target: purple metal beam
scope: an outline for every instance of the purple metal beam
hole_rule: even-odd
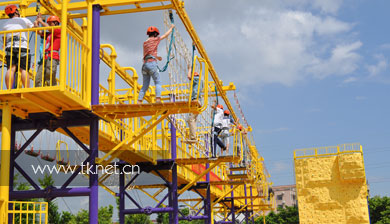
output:
[[[99,5],[93,5],[93,9],[92,30],[92,67],[91,100],[91,105],[98,105],[99,103],[99,77],[100,53],[100,14],[101,6]]]
[[[232,219],[232,223],[235,223],[236,221],[235,215],[234,200],[234,191],[232,191],[231,194],[232,199],[231,204],[231,211]],[[231,189],[233,189],[233,187],[231,184]],[[230,174],[232,174],[232,171],[230,171]]]
[[[33,119],[31,123],[14,123],[12,128],[16,131],[20,131],[35,130],[42,128],[42,129],[46,129],[55,130],[57,126],[58,127],[71,127],[84,126],[88,126],[90,121],[89,122],[90,118],[85,118],[79,119],[81,118],[71,119],[61,119],[55,118],[55,120],[51,118],[46,118],[48,119]],[[47,122],[45,121],[49,121],[48,123],[44,123],[42,122]]]
[[[252,205],[251,209],[253,212],[253,199],[252,190],[252,186],[250,186],[250,191],[251,203],[251,207]],[[251,220],[253,224],[255,224],[255,221],[253,215],[251,219]]]
[[[39,134],[43,129],[41,128],[37,130],[23,145],[15,154],[14,159],[15,161],[19,155],[27,148],[30,144]]]
[[[210,177],[210,173],[209,171],[206,175],[206,181],[208,184],[207,190],[206,193],[206,198],[204,206],[204,213],[207,217],[206,221],[205,222],[206,224],[210,224],[212,223],[212,219],[213,217],[211,215],[212,211],[211,204],[211,194]],[[209,163],[206,164],[206,169],[210,168],[209,167]],[[208,146],[208,144],[207,139],[206,141],[206,149]],[[206,150],[206,158],[208,155],[208,151]],[[207,133],[205,138],[208,139]]]
[[[73,180],[73,179],[77,177],[82,168],[81,166],[79,167],[78,167],[75,171],[61,187],[61,189],[63,189],[67,188],[67,187]],[[85,160],[84,160],[82,164],[86,164],[86,163],[91,161],[91,156],[90,156]]]
[[[118,192],[119,198],[119,222],[120,224],[124,224],[125,222],[125,216],[123,212],[123,211],[125,208],[125,202],[124,189],[125,191],[124,185],[125,181],[125,177],[123,172],[122,171],[119,175],[119,194]]]
[[[247,205],[247,188],[245,183],[244,185],[244,189],[245,201],[245,205]],[[245,222],[248,223],[249,223],[248,210],[247,206],[245,210]]]
[[[89,188],[83,187],[85,188],[74,188],[60,189],[52,188],[54,189],[39,190],[19,191],[14,191],[10,192],[10,198],[14,200],[36,198],[44,198],[65,197],[87,196],[89,195],[91,190]]]
[[[100,52],[100,15],[101,5],[93,5],[92,14],[92,66],[91,101],[91,105],[99,105],[99,68],[100,60],[99,56]],[[89,199],[89,224],[98,224],[98,175],[96,171],[94,174],[90,174],[89,176],[91,193]],[[96,118],[91,121],[90,130],[90,149],[91,165],[95,167],[95,160],[98,155],[98,119]]]
[[[161,208],[156,208],[146,207],[148,208],[138,209],[124,209],[123,212],[125,214],[145,214],[160,213],[173,212],[173,208],[169,207]]]
[[[169,192],[162,198],[164,199],[161,199],[159,203],[154,207],[157,208],[168,198],[169,194]]]
[[[22,175],[35,189],[36,190],[40,190],[40,188],[29,176],[14,160],[14,166]]]
[[[207,220],[208,218],[208,216],[187,216],[185,217],[179,217],[179,220],[185,220],[189,221],[196,220]]]
[[[171,187],[172,205],[173,210],[172,217],[172,224],[177,224],[179,223],[179,219],[178,198],[178,184],[177,169],[177,165],[178,164],[174,163],[172,169],[172,183]],[[177,156],[176,151],[177,150],[176,145],[176,129],[174,124],[175,120],[175,118],[171,119],[170,129],[171,137],[171,158],[175,160],[176,160]],[[176,101],[173,95],[172,97],[172,101]]]
[[[127,188],[131,185],[140,174],[138,173],[133,177],[132,178],[127,185],[123,187],[122,191],[119,192],[124,193]]]
[[[205,197],[197,190],[199,189],[194,188],[193,190],[200,196],[202,200],[205,200]]]
[[[171,186],[171,183],[167,180],[166,179],[158,170],[155,170],[155,171],[162,180],[165,181],[168,186]]]
[[[125,190],[124,194],[139,208],[137,209],[142,209],[142,207],[128,194]]]
[[[195,215],[196,216],[198,216],[202,210],[203,209],[205,209],[205,205],[200,209],[199,209]]]
[[[90,154],[90,149],[87,148],[73,133],[66,127],[60,127],[78,144],[85,152],[88,152],[86,153]]]

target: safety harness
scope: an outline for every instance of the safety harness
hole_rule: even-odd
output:
[[[175,57],[174,56],[170,57],[171,52],[172,48],[172,46],[174,43],[174,32],[175,28],[174,27],[171,33],[171,37],[168,52],[167,57],[167,61],[165,65],[164,65],[162,69],[157,66],[159,70],[159,72],[165,72],[167,70],[170,60],[171,60]],[[149,54],[144,57],[144,61],[146,61],[150,59],[152,59],[157,60],[155,59],[157,58],[152,55]],[[172,25],[173,23],[174,25],[174,20],[172,11],[170,9],[169,11],[169,17]]]

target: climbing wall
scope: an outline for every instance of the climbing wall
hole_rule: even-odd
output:
[[[312,156],[295,156],[295,162],[296,184],[298,195],[299,218],[301,224],[311,224],[316,223],[327,224],[348,223],[352,224],[369,223],[369,218],[367,200],[367,189],[363,158],[363,154],[360,150],[359,152],[346,152],[321,155],[317,153]]]

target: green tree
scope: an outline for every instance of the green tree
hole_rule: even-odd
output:
[[[284,208],[279,208],[277,209],[278,213],[273,212],[273,211],[266,216],[266,223],[269,224],[299,224],[299,220],[298,207],[294,206],[288,206]],[[256,221],[256,224],[262,224],[263,222],[263,217],[259,217]]]
[[[129,215],[126,215],[125,218],[125,224],[151,224],[152,222],[149,216],[145,214],[133,214]]]
[[[49,199],[44,199],[44,201],[48,202],[48,223],[60,223],[61,215],[59,211],[58,210],[58,205],[53,200]],[[52,187],[54,185],[54,181],[51,175],[45,174],[44,178],[42,179],[38,179],[39,182],[42,188],[44,188],[44,189]]]
[[[69,223],[70,224],[89,224],[89,212],[87,210],[83,209],[81,210],[77,213],[77,214],[73,216]]]
[[[169,224],[169,213],[158,213],[157,218],[156,220],[158,224]]]
[[[369,198],[370,217],[371,223],[376,224],[386,224],[390,223],[390,197],[385,197],[387,196],[382,197],[378,196],[376,196]]]
[[[98,211],[98,223],[101,224],[111,224],[112,222],[113,211],[113,207],[114,206],[110,205],[107,207],[100,207]],[[82,209],[74,216],[72,218],[69,223],[70,224],[89,224],[89,211]]]
[[[71,223],[70,222],[74,216],[74,215],[69,212],[65,211],[63,211],[61,215],[60,222],[60,223],[65,224]]]
[[[125,224],[150,224],[153,222],[150,220],[150,216],[145,214],[128,214],[130,215],[125,215]],[[118,213],[118,218],[119,216],[119,205],[120,205],[119,201],[119,197],[116,197],[116,202]]]

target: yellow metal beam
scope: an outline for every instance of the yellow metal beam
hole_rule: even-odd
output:
[[[235,156],[219,156],[221,157],[213,158],[180,158],[176,159],[176,163],[179,165],[188,165],[199,164],[214,163],[219,162],[217,163],[226,162],[237,162],[239,161],[239,157]]]
[[[12,114],[11,109],[11,105],[7,103],[2,105],[2,122],[1,153],[1,157],[0,180],[0,199],[3,203],[0,204],[0,223],[6,223],[7,217],[5,217],[9,214],[6,213],[9,199],[9,188],[10,184],[9,181],[10,173],[11,139],[11,116]]]
[[[229,194],[240,186],[241,185],[237,185],[235,186],[226,192],[226,193],[219,197],[219,199],[213,203],[211,207],[213,208],[213,207],[223,199]]]
[[[145,134],[157,125],[169,115],[169,113],[162,111],[160,111],[160,112],[153,116],[140,130],[135,136],[130,136],[113,148],[110,152],[105,154],[101,159],[97,159],[97,163],[103,164],[107,164],[111,162],[111,161],[119,156],[123,151],[124,150],[117,150],[120,149],[128,141],[127,145],[131,145],[138,140]],[[110,159],[107,157],[111,155]],[[160,118],[156,118],[160,116]]]
[[[210,167],[206,169],[200,174],[195,177],[197,178],[195,178],[183,188],[178,192],[178,195],[180,195],[190,188],[192,186],[205,175],[210,172],[213,168],[220,164],[221,162],[218,161],[210,165]]]
[[[243,206],[243,207],[236,212],[238,214],[242,211],[248,206],[246,205]]]
[[[172,3],[178,15],[182,21],[189,34],[197,48],[202,58],[205,59],[209,67],[209,70],[212,77],[216,84],[216,86],[220,96],[222,97],[225,102],[226,105],[234,119],[235,120],[237,120],[237,116],[233,109],[233,108],[227,96],[224,92],[222,87],[223,85],[216,72],[207,53],[200,40],[200,39],[193,26],[184,7],[184,2],[179,0],[171,0]]]
[[[105,11],[100,14],[102,16],[112,15],[123,14],[131,13],[144,12],[152,11],[163,10],[171,9],[174,6],[170,4],[168,5],[158,6],[154,6],[139,8],[129,9],[125,9],[109,11]],[[73,13],[75,14],[71,14],[69,17],[73,19],[82,18],[86,17],[88,15],[85,13]]]

